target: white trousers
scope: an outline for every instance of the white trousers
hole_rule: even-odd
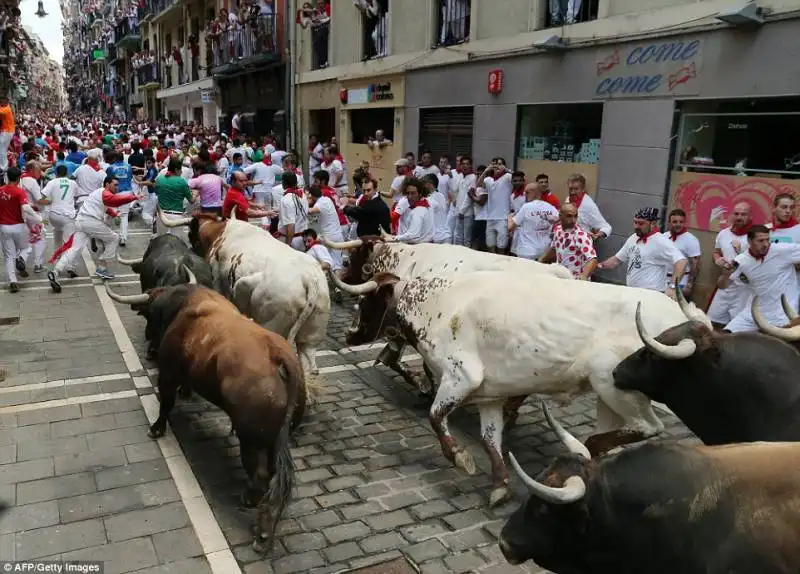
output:
[[[46,230],[43,227],[40,240],[34,243],[27,242],[27,244],[20,254],[26,264],[33,254],[33,262],[34,266],[42,266],[44,262],[44,255],[47,244]]]
[[[58,249],[63,243],[67,239],[74,233],[75,227],[75,219],[56,213],[49,213],[49,221],[53,228],[54,244],[54,249]]]
[[[745,307],[749,298],[750,292],[746,286],[739,284],[732,284],[725,289],[718,289],[715,293],[708,310],[707,314],[710,320],[714,323],[725,325],[732,321]]]
[[[144,202],[142,213],[142,219],[149,228],[155,229],[155,224],[157,215],[158,199],[156,193],[148,193],[147,199]]]
[[[119,207],[118,210],[120,214],[120,230],[119,234],[122,241],[126,241],[128,232],[129,222],[129,215],[131,206],[130,202]]]
[[[104,251],[99,256],[100,261],[107,261],[115,259],[119,240],[119,236],[105,223],[95,219],[83,217],[76,220],[73,243],[69,250],[61,255],[53,270],[58,274],[68,269],[74,269],[74,264],[87,242],[93,238],[104,243]]]
[[[11,142],[13,136],[13,132],[0,132],[0,169],[4,172],[8,170],[8,149]]]
[[[13,225],[0,225],[0,243],[2,246],[2,250],[6,273],[10,283],[17,283],[16,261],[23,249],[27,246],[28,240],[28,227],[21,223]]]
[[[507,220],[487,220],[486,235],[486,243],[488,248],[496,248],[504,251],[508,246],[509,241],[508,222]]]

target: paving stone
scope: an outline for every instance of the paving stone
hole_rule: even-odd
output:
[[[382,505],[389,510],[394,510],[408,507],[426,500],[419,492],[408,491],[399,494],[384,496],[379,499]]]
[[[135,571],[135,574],[212,574],[212,571],[205,558],[191,558],[188,559],[139,570]]]
[[[489,518],[483,510],[470,510],[445,516],[442,518],[449,526],[455,530],[458,530],[478,525],[489,521]]]
[[[418,563],[447,555],[449,552],[439,540],[435,539],[432,539],[416,544],[402,551],[413,560]]]
[[[120,447],[116,447],[97,451],[91,451],[79,453],[70,453],[54,457],[55,467],[55,474],[60,475],[71,474],[84,471],[93,471],[125,465],[127,461],[125,455],[124,450]]]
[[[351,560],[349,564],[352,569],[359,569],[368,567],[373,565],[380,564],[402,557],[401,553],[397,550],[390,551]]]
[[[126,512],[106,519],[104,521],[109,541],[119,541],[176,529],[184,527],[190,522],[183,504],[179,502],[175,502],[158,507]]]
[[[408,544],[400,535],[395,532],[388,532],[381,534],[373,535],[359,542],[359,544],[364,551],[369,554],[388,551],[404,547]]]
[[[299,519],[301,524],[305,530],[315,530],[331,526],[340,523],[341,519],[334,510],[326,510],[325,511],[317,512]]]
[[[75,436],[83,435],[89,432],[95,432],[114,429],[118,426],[113,414],[109,414],[100,416],[54,422],[50,424],[51,437],[55,438]]]
[[[153,460],[130,464],[117,468],[112,468],[99,471],[96,474],[96,478],[98,490],[105,490],[134,484],[138,484],[170,478],[170,474],[165,460]]]
[[[17,505],[11,508],[8,513],[0,523],[0,534],[9,534],[13,532],[21,532],[51,526],[59,523],[59,519],[58,504],[52,500],[30,504]]]
[[[88,448],[86,439],[82,436],[68,437],[32,442],[21,442],[17,444],[17,458],[21,461],[36,459],[53,457],[65,452],[74,453],[79,453],[86,452]]]
[[[454,552],[458,552],[464,550],[494,543],[497,541],[487,531],[480,527],[451,533],[441,537],[441,541]]]
[[[136,539],[78,550],[62,554],[62,561],[101,561],[103,565],[103,574],[119,574],[157,565],[159,561],[153,547],[153,544],[149,538],[138,538]]]
[[[362,522],[355,521],[344,524],[323,529],[323,533],[330,543],[335,544],[347,541],[361,538],[367,535],[371,532],[370,528]]]
[[[453,556],[444,559],[445,564],[456,574],[464,574],[474,572],[486,565],[484,559],[475,551],[469,550],[459,555]]]
[[[126,428],[116,429],[87,434],[85,438],[88,444],[90,450],[98,450],[117,446],[121,446],[139,443],[152,443],[154,440],[147,436],[149,426],[138,426]]]
[[[77,419],[82,416],[81,412],[80,405],[66,405],[64,406],[54,407],[17,413],[17,422],[20,427],[29,425],[55,422],[72,419]]]
[[[371,501],[369,502],[355,504],[339,508],[338,510],[346,520],[353,520],[386,511],[378,502]]]
[[[275,574],[291,574],[297,572],[305,572],[313,568],[325,565],[325,561],[320,551],[312,550],[314,551],[305,552],[301,554],[295,554],[273,561],[272,566]]]
[[[318,550],[324,548],[326,545],[325,537],[320,533],[313,532],[309,533],[300,533],[284,537],[281,541],[289,553],[299,553],[311,550]]]
[[[53,459],[49,458],[0,465],[0,484],[10,484],[30,481],[53,476],[54,472],[54,466]]]
[[[202,547],[192,527],[187,527],[180,529],[157,533],[152,536],[152,540],[158,557],[160,562],[172,562],[183,559],[202,555],[203,551]]]
[[[63,498],[94,492],[96,488],[93,474],[85,472],[21,483],[17,484],[17,504],[26,504]]]
[[[414,520],[406,510],[396,510],[398,511],[389,512],[365,517],[363,520],[373,529],[377,531],[393,529],[412,523]]]
[[[451,513],[455,511],[455,510],[451,504],[445,500],[432,500],[411,507],[410,511],[413,516],[419,520],[424,520],[433,517]]]
[[[61,521],[65,523],[83,520],[90,518],[109,516],[117,513],[154,506],[158,506],[180,500],[180,496],[172,480],[165,480],[108,490],[102,492],[62,499],[58,501]]]
[[[123,446],[127,461],[130,463],[135,463],[162,458],[162,454],[157,442],[148,438],[149,442],[144,442],[137,444],[131,444]]]
[[[365,480],[361,477],[357,475],[351,475],[349,476],[342,476],[330,479],[323,482],[324,488],[330,492],[335,492],[364,484]]]
[[[448,528],[438,521],[432,521],[430,522],[413,524],[400,529],[400,533],[408,540],[413,543],[423,541],[433,537],[441,535],[450,532]]]
[[[118,413],[130,411],[138,411],[142,409],[139,399],[131,397],[131,398],[114,399],[84,404],[80,405],[82,416],[88,417],[111,413]]]
[[[344,562],[363,555],[363,552],[356,542],[347,542],[345,543],[329,547],[323,550],[323,554],[328,562]]]
[[[359,501],[356,497],[349,492],[345,491],[341,491],[335,493],[319,496],[316,499],[317,503],[324,508],[328,508],[350,504]]]
[[[103,524],[100,520],[89,520],[70,524],[62,524],[23,532],[15,534],[16,544],[16,560],[26,560],[48,556],[101,545],[106,542],[105,531]]]

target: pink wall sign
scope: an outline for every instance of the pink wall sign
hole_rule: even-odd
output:
[[[784,180],[771,178],[731,176],[727,175],[673,172],[672,194],[674,206],[682,209],[687,213],[688,227],[704,231],[717,231],[728,226],[728,220],[735,204],[742,202],[750,203],[753,223],[766,223],[772,220],[772,202],[774,197],[781,193],[791,193],[800,199],[800,180]]]

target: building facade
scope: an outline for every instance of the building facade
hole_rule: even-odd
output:
[[[476,165],[501,155],[530,176],[547,173],[557,194],[565,198],[567,175],[581,172],[615,232],[601,246],[601,256],[613,254],[631,232],[631,214],[639,207],[684,208],[706,254],[701,293],[711,291],[713,237],[737,198],[744,197],[759,209],[757,219],[768,220],[771,197],[785,188],[800,191],[793,183],[800,168],[800,151],[784,130],[800,118],[800,63],[788,47],[800,31],[800,2],[793,0],[761,0],[749,3],[736,0],[505,0],[387,0],[366,0],[361,7],[334,1],[328,22],[321,18],[298,31],[298,121],[304,138],[311,132],[337,136],[349,164],[371,156],[384,169],[406,151],[472,155]],[[373,155],[362,141],[379,128],[395,143]],[[391,116],[383,111],[390,102],[395,102]],[[621,275],[610,273],[605,277],[620,281]]]

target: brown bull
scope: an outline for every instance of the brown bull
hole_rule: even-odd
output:
[[[164,436],[168,416],[174,405],[178,386],[187,387],[227,412],[240,442],[241,459],[248,478],[242,501],[247,505],[258,505],[254,547],[259,552],[271,548],[276,525],[291,495],[294,475],[294,467],[289,448],[290,430],[298,424],[304,413],[306,397],[302,369],[297,355],[285,339],[264,329],[244,316],[223,296],[205,287],[190,284],[151,290],[150,321],[159,344],[159,372],[160,414],[148,433],[153,438]]]

